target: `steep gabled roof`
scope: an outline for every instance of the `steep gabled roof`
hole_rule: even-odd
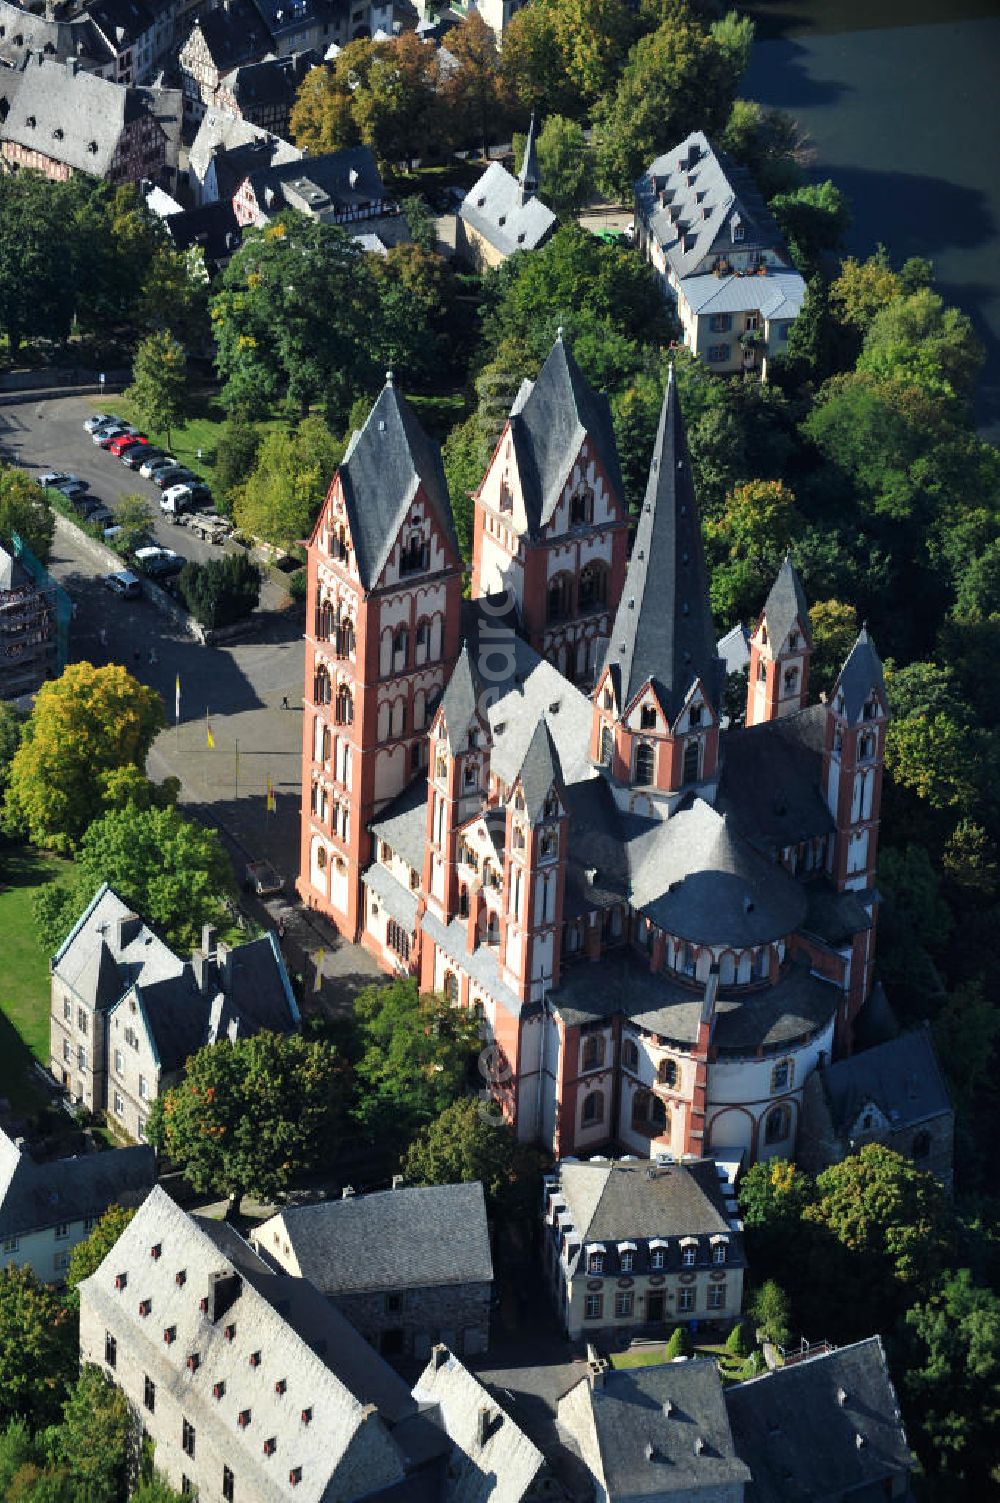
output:
[[[137,1205],[156,1183],[155,1153],[148,1145],[124,1148],[105,1153],[94,1153],[38,1164],[19,1148],[0,1130],[0,1238],[6,1239],[26,1235],[64,1223],[99,1217],[111,1204]]]
[[[554,231],[558,222],[555,214],[535,195],[525,197],[520,182],[498,162],[493,162],[468,192],[459,210],[461,219],[506,257],[514,253],[539,248]]]
[[[789,555],[786,554],[763,608],[760,618],[767,622],[771,643],[776,651],[799,622],[808,640],[811,645],[811,631],[807,603],[801,581]]]
[[[453,756],[467,748],[467,733],[470,725],[477,717],[481,686],[472,664],[467,644],[463,641],[461,651],[441,700],[440,710],[444,718],[447,741]]]
[[[882,663],[865,626],[863,626],[838,678],[832,696],[835,702],[839,692],[844,694],[844,714],[850,725],[856,724],[861,718],[864,705],[872,689],[876,689],[884,705],[886,700]]]
[[[734,1246],[740,1242],[727,1217],[715,1162],[710,1159],[674,1165],[650,1173],[650,1165],[637,1162],[561,1162],[558,1167],[560,1194],[572,1216],[572,1222],[581,1243],[670,1236],[724,1234],[732,1237]]]
[[[951,1102],[928,1029],[916,1029],[824,1068],[821,1078],[836,1131],[843,1132],[850,1128],[869,1101],[874,1103],[889,1121],[893,1129],[903,1130],[952,1110]]]
[[[660,416],[647,487],[628,570],[605,661],[612,672],[619,710],[623,713],[646,682],[651,682],[671,724],[676,719],[695,681],[700,680],[711,703],[718,708],[721,667],[711,615],[698,510],[677,391],[671,368]]]
[[[460,554],[439,446],[424,431],[408,403],[389,378],[362,429],[355,433],[338,471],[343,492],[356,559],[364,589],[372,588],[379,578],[418,488],[422,486],[430,507],[458,562]]]
[[[584,437],[589,435],[599,459],[618,498],[624,494],[608,398],[588,385],[560,331],[535,383],[523,382],[514,404],[509,421],[516,452],[530,536],[537,537],[551,520]]]
[[[524,795],[527,817],[533,825],[543,810],[544,802],[554,783],[562,793],[563,781],[559,756],[544,717],[537,723],[517,776]]]

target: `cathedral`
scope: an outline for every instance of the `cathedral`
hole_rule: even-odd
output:
[[[790,559],[783,563],[752,633],[745,725],[725,730],[720,706],[724,676],[712,622],[697,503],[675,382],[667,381],[642,510],[632,519],[626,505],[607,399],[589,387],[560,334],[535,383],[523,382],[476,495],[471,599],[463,599],[463,569],[439,450],[390,377],[335,475],[309,544],[300,896],[394,973],[411,976],[483,1020],[485,1090],[524,1140],[541,1142],[562,1157],[613,1149],[630,1153],[760,1158],[794,1153],[805,1082],[818,1065],[850,1053],[853,1023],[872,986],[876,916],[875,866],[887,707],[880,659],[863,629],[826,700],[809,703],[810,623],[803,588]]]

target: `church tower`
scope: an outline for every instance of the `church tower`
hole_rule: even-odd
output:
[[[505,814],[504,889],[506,897],[506,920],[501,932],[500,969],[503,981],[524,1003],[541,1001],[547,991],[559,986],[560,940],[567,857],[568,823],[566,796],[558,754],[544,718],[538,720],[520,769],[509,792]]]
[[[852,889],[862,894],[874,889],[876,865],[881,792],[888,707],[881,663],[866,628],[862,629],[844,665],[827,704],[823,759],[823,784],[827,803],[836,827],[828,863],[829,874],[838,890]]]
[[[701,529],[683,423],[671,367],[663,403],[646,490],[624,588],[594,693],[591,758],[604,765],[620,808],[666,817],[685,792],[696,789],[703,798],[711,798],[718,777],[719,715],[723,666],[717,654],[702,547]]]
[[[812,641],[807,604],[801,582],[790,558],[786,555],[751,638],[745,725],[750,726],[796,712],[806,706]]]
[[[588,385],[560,333],[535,383],[523,382],[475,498],[472,598],[507,593],[518,610],[524,634],[536,651],[567,677],[590,689],[600,641],[607,636],[621,592],[627,562],[628,516],[608,400]]]
[[[432,723],[429,738],[430,754],[428,774],[427,831],[422,882],[428,910],[446,925],[459,913],[458,841],[460,827],[482,808],[489,784],[489,725],[480,703],[480,687],[469,656],[465,643]]]
[[[300,869],[297,887],[305,903],[323,912],[353,942],[362,923],[361,874],[371,859],[370,821],[424,764],[430,708],[443,691],[458,654],[462,566],[439,449],[423,431],[390,375],[362,430],[355,433],[333,481],[309,543]]]

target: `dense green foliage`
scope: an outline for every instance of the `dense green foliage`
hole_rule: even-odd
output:
[[[178,580],[178,588],[190,612],[199,623],[208,628],[223,627],[245,619],[252,614],[259,601],[262,577],[260,568],[244,553],[226,555],[221,559],[212,559],[203,564],[192,561],[185,563]]]
[[[104,1213],[88,1236],[76,1244],[71,1251],[67,1275],[67,1284],[72,1289],[95,1271],[130,1223],[135,1214],[135,1208],[128,1209],[113,1203]]]
[[[182,423],[189,407],[189,390],[186,357],[183,347],[170,333],[163,331],[149,336],[140,343],[135,353],[132,383],[124,393],[135,405],[140,421],[152,431],[165,433],[168,449],[171,444],[171,430]]]
[[[31,1268],[8,1264],[0,1273],[0,1425],[19,1418],[34,1426],[49,1423],[57,1419],[65,1392],[77,1364],[76,1329],[70,1311],[51,1287],[40,1282]]]
[[[13,537],[15,533],[43,564],[48,560],[56,521],[45,494],[25,472],[0,462],[0,545],[10,551]]]
[[[538,1150],[519,1144],[513,1129],[504,1122],[498,1122],[492,1104],[488,1110],[479,1096],[463,1096],[446,1107],[436,1119],[420,1130],[401,1163],[407,1183],[431,1185],[479,1180],[483,1185],[488,1209],[504,1217],[531,1218],[537,1210],[540,1185]]]

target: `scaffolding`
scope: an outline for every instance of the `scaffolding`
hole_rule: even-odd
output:
[[[72,613],[71,602],[65,592],[51,577],[18,535],[13,533],[10,551],[0,546],[0,700],[15,699],[35,692],[45,680],[62,672],[68,658],[69,624]]]

